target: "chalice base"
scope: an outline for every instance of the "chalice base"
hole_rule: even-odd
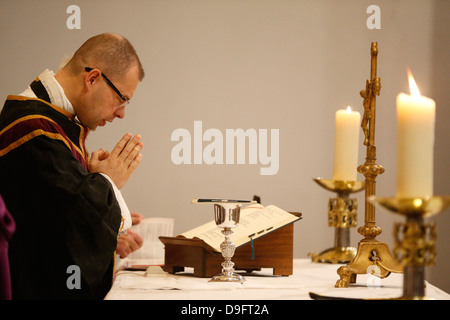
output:
[[[211,282],[238,282],[242,283],[245,282],[245,278],[237,273],[233,272],[232,273],[224,272],[222,273],[217,275],[213,277],[208,281]]]
[[[351,262],[355,258],[357,251],[357,249],[353,247],[334,247],[325,250],[318,254],[312,254],[312,262],[320,263],[339,264],[343,264]]]

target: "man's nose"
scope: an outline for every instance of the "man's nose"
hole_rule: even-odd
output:
[[[120,119],[123,119],[125,116],[125,106],[121,107],[120,107],[115,111],[114,115]]]

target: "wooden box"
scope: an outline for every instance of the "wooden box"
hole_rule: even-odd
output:
[[[244,270],[249,272],[263,268],[273,268],[273,275],[278,275],[287,276],[292,274],[293,270],[293,245],[294,225],[291,223],[258,238],[253,241],[253,260],[252,257],[252,246],[250,242],[236,248],[235,253],[231,260],[235,265],[235,271]],[[173,273],[184,271],[184,267],[190,267],[194,269],[194,275],[200,277],[212,277],[222,272],[222,268],[221,264],[224,260],[221,253],[214,251],[213,248],[199,238],[188,239],[182,236],[172,237],[158,237],[163,243],[165,247],[165,264],[163,268],[166,272]],[[299,217],[301,213],[291,213]]]

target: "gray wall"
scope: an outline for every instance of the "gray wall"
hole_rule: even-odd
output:
[[[436,128],[434,182],[435,194],[446,195],[450,195],[450,183],[449,154],[450,150],[449,129],[448,121],[450,118],[450,109],[449,107],[450,95],[448,83],[450,72],[450,52],[449,48],[450,30],[450,23],[449,19],[450,7],[450,2],[442,0],[436,3],[433,9],[433,32],[432,41],[433,45],[432,60],[432,73],[433,75],[431,84],[432,88],[430,92],[437,104],[441,106],[436,112]],[[439,284],[445,291],[450,292],[450,252],[449,248],[450,240],[450,234],[447,229],[450,225],[450,210],[446,210],[445,212],[431,219],[437,226],[437,246],[438,254],[435,267],[427,269],[429,275],[427,278],[430,282]]]
[[[316,185],[312,179],[318,177],[331,178],[333,166],[334,130],[334,112],[349,105],[362,113],[362,100],[359,93],[370,73],[370,43],[375,40],[379,43],[378,72],[382,85],[381,94],[377,99],[376,141],[378,161],[387,171],[377,179],[377,195],[395,195],[396,183],[396,130],[395,97],[400,92],[409,92],[405,68],[410,67],[423,95],[433,98],[437,102],[435,194],[450,194],[448,112],[449,96],[449,2],[444,0],[427,1],[295,0],[210,0],[52,1],[0,0],[1,56],[0,95],[19,93],[45,68],[56,70],[61,60],[72,53],[90,36],[107,31],[124,35],[134,44],[145,67],[146,77],[138,88],[124,120],[119,120],[91,134],[87,142],[91,151],[101,147],[111,149],[124,132],[141,133],[144,139],[143,162],[123,191],[130,208],[145,215],[175,218],[175,233],[179,234],[212,219],[212,207],[190,205],[192,197],[250,198],[255,194],[262,197],[263,204],[274,204],[286,210],[303,212],[303,220],[295,224],[295,258],[305,258],[309,252],[318,252],[333,245],[334,231],[327,226],[327,201],[334,195]],[[214,127],[225,135],[226,129],[279,129],[279,169],[276,175],[260,175],[261,164],[213,164],[174,165],[171,158],[172,148],[178,143],[171,140],[172,131],[184,127],[194,134],[194,121],[202,121],[203,131]],[[449,219],[448,211],[433,219],[438,223],[438,254],[436,267],[427,269],[427,280],[450,293]],[[377,238],[393,247],[392,224],[402,218],[377,208],[376,221],[384,232]],[[373,4],[381,7],[381,29],[369,30],[366,25],[368,6]],[[72,15],[65,10],[73,3],[81,8],[81,29],[68,29],[65,21]],[[364,217],[364,194],[358,193],[359,208],[358,225],[362,225]],[[362,237],[354,228],[351,232],[351,242],[354,247]],[[361,138],[358,163],[364,163],[365,151]]]

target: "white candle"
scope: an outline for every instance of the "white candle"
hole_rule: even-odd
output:
[[[336,112],[335,127],[334,165],[333,174],[333,180],[349,180],[354,181],[356,180],[358,156],[360,125],[360,112],[352,111],[350,107],[347,107],[347,110],[339,110]]]
[[[435,101],[429,98],[421,96],[416,84],[411,74],[409,74],[409,83],[411,95],[400,93],[397,98],[397,197],[421,197],[433,195],[433,159],[435,116]]]

